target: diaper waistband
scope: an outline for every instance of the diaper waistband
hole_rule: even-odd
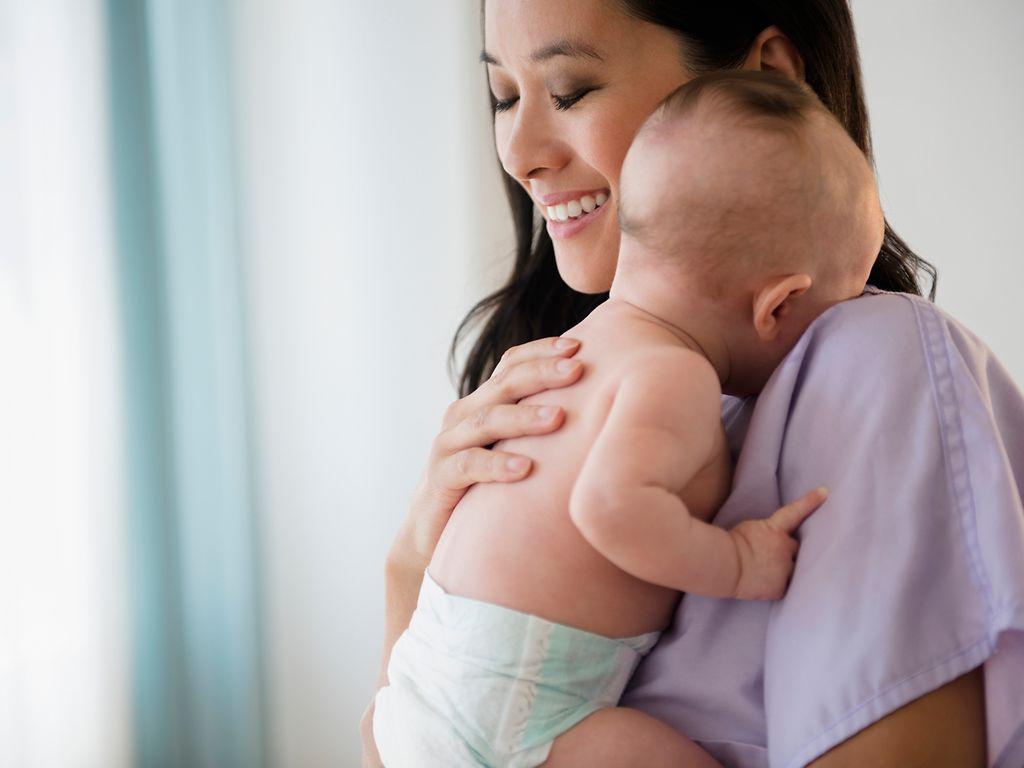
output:
[[[536,638],[546,636],[548,646],[554,640],[564,653],[568,653],[578,660],[594,658],[605,658],[627,650],[641,657],[652,649],[661,633],[656,631],[628,637],[615,638],[563,624],[501,605],[448,593],[436,583],[425,568],[417,605],[421,625],[426,624],[424,620],[429,615],[431,625],[444,628],[450,642],[457,642],[464,652],[468,647],[481,647],[489,657],[517,651],[517,648],[502,648],[501,644],[520,636]],[[485,624],[489,630],[482,634],[474,630]]]

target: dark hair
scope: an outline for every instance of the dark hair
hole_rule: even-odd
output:
[[[810,87],[803,83],[778,73],[747,70],[717,70],[689,80],[666,96],[654,111],[654,115],[668,119],[681,118],[696,111],[699,105],[718,96],[718,107],[726,107],[729,115],[739,118],[746,124],[753,122],[760,126],[784,130],[789,126],[802,124],[809,113],[816,112],[827,115],[829,119],[838,122],[834,116],[820,101]]]
[[[872,161],[868,116],[862,88],[859,57],[848,0],[738,0],[728,3],[707,3],[696,0],[615,0],[630,16],[676,31],[682,44],[681,63],[699,72],[740,67],[758,33],[775,24],[803,56],[806,82]],[[514,267],[506,285],[475,304],[460,323],[450,347],[449,366],[453,367],[458,344],[478,319],[487,318],[468,355],[457,385],[461,397],[473,392],[490,374],[506,349],[533,339],[558,335],[582,320],[592,309],[607,299],[607,293],[585,294],[572,290],[558,274],[552,243],[545,228],[535,220],[533,201],[514,178],[502,173],[517,239]],[[914,253],[886,222],[883,244],[867,282],[877,288],[921,295],[918,273],[924,272],[931,280],[929,296],[934,301],[937,273],[932,265]]]

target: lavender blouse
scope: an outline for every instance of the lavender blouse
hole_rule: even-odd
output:
[[[622,703],[652,713],[694,739],[725,765],[740,768],[799,768],[885,715],[982,664],[984,670],[989,766],[1024,767],[1024,396],[983,342],[923,298],[873,290],[832,308],[814,322],[756,399],[725,399],[723,416],[736,461],[734,490],[714,521],[727,528],[744,519],[765,517],[781,505],[824,483],[832,491],[827,501],[797,531],[801,546],[787,596],[777,602],[748,602],[685,596],[673,624],[635,673]]]

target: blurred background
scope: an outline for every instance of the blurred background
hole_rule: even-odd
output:
[[[366,3],[317,0],[0,0],[0,766],[357,766],[357,722],[374,689],[383,623],[382,563],[453,389],[444,364],[452,332],[469,306],[502,279],[513,245],[490,132],[477,3],[455,0]],[[1024,382],[1021,299],[1024,189],[1024,76],[1017,62],[1024,6],[1014,0],[854,0],[884,206],[897,231],[940,269],[938,302],[989,344],[1019,382]]]

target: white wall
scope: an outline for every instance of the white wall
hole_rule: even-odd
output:
[[[241,0],[235,4],[239,158],[243,179],[243,245],[247,258],[260,485],[257,490],[262,512],[273,754],[278,766],[355,766],[358,758],[357,721],[374,690],[382,633],[382,563],[453,390],[445,372],[446,348],[457,322],[488,280],[480,252],[501,252],[503,199],[484,187],[495,175],[476,17],[465,0],[379,3]]]
[[[283,766],[358,765],[357,721],[372,692],[382,631],[382,559],[402,515],[444,407],[454,395],[444,369],[447,344],[459,317],[496,277],[494,267],[511,245],[491,144],[479,52],[477,3],[460,0],[341,3],[330,0],[239,0],[234,4],[244,245],[247,256],[263,537],[268,661],[274,763]],[[1024,237],[1011,216],[1024,206],[1021,75],[1013,68],[1013,37],[1024,30],[1024,7],[1014,1],[960,3],[932,0],[855,0],[885,206],[899,233],[941,269],[940,301],[990,343],[1022,382],[1024,353],[1012,330],[1022,325],[1019,298]]]
[[[1019,383],[1024,387],[1024,216],[1024,71],[1020,68],[1019,49],[1024,30],[1024,4],[1016,0],[898,0],[854,0],[853,5],[866,84],[883,204],[892,225],[917,252],[940,269],[937,302],[988,343]]]

